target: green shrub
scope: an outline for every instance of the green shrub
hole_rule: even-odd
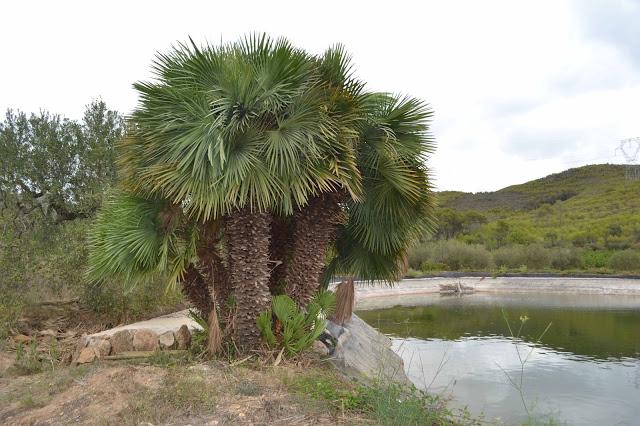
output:
[[[562,270],[574,269],[578,269],[583,267],[583,259],[580,254],[580,252],[574,248],[566,247],[552,249],[551,254],[551,264],[552,268]]]
[[[521,269],[524,265],[527,269],[540,270],[548,268],[551,263],[551,257],[550,250],[539,244],[532,244],[526,246],[520,245],[516,245],[499,248],[492,253],[495,265],[499,266],[504,266],[511,269]]]
[[[405,277],[412,278],[418,278],[423,276],[424,275],[422,271],[416,270],[412,268],[408,268],[407,273],[406,271]]]
[[[613,252],[608,251],[598,250],[589,250],[582,253],[582,262],[585,268],[590,269],[595,269],[604,268],[609,265],[609,260]]]
[[[524,264],[529,268],[536,270],[541,270],[549,267],[551,263],[551,255],[549,250],[540,244],[532,244],[525,247],[526,260]]]
[[[408,250],[408,260],[409,266],[415,270],[421,269],[421,265],[425,262],[431,259],[433,243],[425,243],[427,242],[417,244]]]
[[[270,348],[283,347],[289,355],[294,355],[310,347],[325,329],[326,325],[325,318],[333,313],[336,301],[334,292],[322,291],[315,296],[308,305],[306,309],[300,309],[293,299],[286,295],[275,296],[272,301],[272,307],[258,316],[256,322],[264,340]],[[276,328],[275,320],[279,321],[282,326],[281,334]]]
[[[456,240],[444,240],[440,241],[423,243],[415,247],[409,251],[409,264],[412,269],[426,271],[457,270],[487,270],[491,268],[492,264],[491,254],[482,245],[476,244],[469,244]]]
[[[511,269],[518,269],[521,265],[526,264],[527,257],[524,248],[521,246],[510,246],[508,247],[502,247],[492,252],[495,265],[499,267],[505,267]]]
[[[440,271],[445,271],[449,269],[449,268],[448,264],[429,261],[426,261],[421,264],[420,270],[425,272]]]
[[[629,249],[622,251],[616,252],[610,257],[609,262],[609,267],[614,270],[619,271],[636,271],[640,270],[640,253],[634,250]]]
[[[447,265],[452,270],[462,270],[466,269],[479,270],[487,270],[491,268],[492,264],[492,260],[490,252],[480,245],[465,244],[456,240],[449,240],[435,243],[430,261],[435,264]]]
[[[606,249],[613,250],[622,250],[627,249],[631,246],[631,242],[628,238],[619,236],[607,236],[604,240],[604,245]]]
[[[174,308],[184,301],[183,296],[178,288],[167,288],[165,280],[160,278],[155,280],[141,282],[134,285],[129,285],[119,280],[112,280],[90,285],[86,284],[80,297],[83,304],[108,322],[117,323],[135,320],[146,316],[150,313],[157,313]]]
[[[587,233],[580,233],[575,235],[571,238],[571,240],[572,244],[576,247],[585,247],[590,244],[595,244],[597,241],[597,237],[593,235],[591,235]]]

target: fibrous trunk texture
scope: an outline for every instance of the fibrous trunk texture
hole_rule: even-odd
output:
[[[336,309],[332,319],[332,321],[338,324],[342,324],[346,321],[350,319],[353,313],[355,298],[354,280],[351,278],[340,283],[336,288],[335,295],[336,293]]]
[[[271,293],[275,295],[280,288],[285,279],[286,265],[293,250],[293,239],[294,221],[292,217],[282,217],[272,216],[271,231],[270,251],[271,269],[272,267],[269,285]]]
[[[270,268],[269,264],[270,230],[270,215],[265,213],[254,213],[244,209],[233,213],[225,221],[225,235],[227,243],[229,276],[236,302],[234,333],[235,342],[241,351],[247,351],[259,347],[261,339],[260,333],[256,325],[256,319],[259,313],[269,308],[271,300],[269,285]]]
[[[222,331],[221,331],[218,319],[217,311],[214,304],[212,311],[210,311],[208,321],[208,328],[207,349],[210,354],[214,354],[219,352],[222,347]]]
[[[342,217],[339,201],[340,194],[334,193],[328,193],[310,199],[307,205],[294,215],[295,227],[293,234],[293,250],[285,271],[286,293],[294,299],[301,306],[306,306],[318,289],[325,264],[326,251],[335,238],[337,227]]]
[[[194,264],[190,264],[187,268],[182,278],[182,290],[186,297],[201,314],[206,317],[213,307],[213,302],[209,288],[203,276]]]
[[[224,263],[221,251],[219,246],[220,238],[220,227],[222,224],[221,220],[216,220],[218,221],[205,223],[202,228],[199,245],[197,251],[199,259],[198,268],[210,292],[213,293],[216,307],[224,319],[228,310],[228,300],[231,290],[228,271]]]
[[[220,221],[204,223],[200,230],[201,232],[197,252],[199,259],[197,263],[188,266],[182,279],[183,291],[187,297],[204,316],[208,316],[212,304],[214,300],[213,293],[219,309],[223,309],[230,293],[230,285],[227,271],[218,246],[219,236]]]

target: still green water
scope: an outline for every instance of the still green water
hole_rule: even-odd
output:
[[[360,317],[392,338],[395,350],[403,357],[408,375],[415,384],[429,391],[452,397],[454,406],[468,407],[473,414],[484,414],[486,420],[519,425],[532,416],[539,420],[552,418],[558,423],[594,425],[640,425],[640,296],[627,296],[528,294],[494,295],[474,294],[461,297],[433,295],[404,297],[397,300],[398,307],[357,312]],[[525,408],[519,392],[509,381],[509,377],[520,383],[521,361],[528,355],[522,377]],[[527,318],[519,337],[515,337],[521,325],[520,317]],[[538,338],[551,323],[540,343]]]

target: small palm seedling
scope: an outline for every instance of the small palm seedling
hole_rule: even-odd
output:
[[[268,347],[274,349],[281,347],[290,355],[295,355],[310,347],[315,340],[319,338],[326,326],[326,317],[332,314],[335,310],[336,298],[334,293],[327,291],[321,291],[315,295],[305,309],[299,307],[293,299],[286,295],[275,296],[272,301],[272,307],[259,315],[256,322]]]

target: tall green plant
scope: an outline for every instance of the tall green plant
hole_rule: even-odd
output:
[[[336,302],[334,293],[327,291],[322,291],[315,295],[305,309],[299,307],[293,299],[286,295],[275,296],[272,300],[272,307],[268,310],[261,312],[256,321],[265,342],[271,348],[283,347],[289,355],[296,355],[306,349],[322,334],[326,326],[326,318],[334,312]]]

